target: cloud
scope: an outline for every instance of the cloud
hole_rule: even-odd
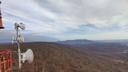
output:
[[[127,6],[128,1],[126,0],[19,0],[12,0],[14,1],[9,0],[7,1],[3,1],[2,10],[3,8],[3,19],[6,27],[11,30],[13,29],[13,24],[16,22],[21,22],[25,23],[27,27],[27,31],[28,31],[34,34],[40,35],[53,36],[57,38],[64,39],[69,39],[68,36],[71,36],[75,38],[77,37],[72,36],[75,35],[79,37],[77,38],[82,38],[80,37],[86,35],[94,34],[94,36],[98,33],[102,34],[105,32],[112,32],[116,30],[118,31],[116,32],[125,31],[128,29],[128,13],[127,15],[128,9],[128,4]],[[97,34],[96,38],[98,36]]]
[[[65,35],[57,36],[57,37],[62,40],[68,40],[66,39],[70,40],[79,39],[83,39],[96,40],[114,40],[118,39],[116,40],[124,39],[128,39],[127,36],[128,38],[128,31],[119,31],[117,32],[109,32],[101,33],[87,34],[89,35],[82,34],[84,35],[80,34],[69,35]]]

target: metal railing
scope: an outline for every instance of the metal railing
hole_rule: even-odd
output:
[[[12,68],[12,51],[10,50],[0,50],[0,72],[11,72]]]

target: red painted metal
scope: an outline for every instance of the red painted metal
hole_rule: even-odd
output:
[[[0,53],[0,72],[11,72],[12,68],[12,61],[13,63],[12,58],[12,51],[10,50],[1,50]]]
[[[0,10],[0,29],[1,29],[5,28],[3,26],[2,18],[1,7]],[[1,5],[1,0],[0,3]]]

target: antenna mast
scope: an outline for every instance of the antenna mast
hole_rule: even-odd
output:
[[[24,40],[19,31],[21,30],[19,29],[25,30],[25,25],[22,23],[17,24],[19,23],[15,23],[16,36],[16,40],[18,51],[19,63],[19,70],[21,67],[21,56],[20,43],[24,42]]]
[[[15,40],[17,44],[18,51],[19,63],[19,69],[21,69],[22,63],[25,63],[25,61],[28,61],[28,63],[32,63],[34,58],[34,55],[32,50],[30,49],[29,48],[26,52],[22,53],[21,52],[20,47],[20,43],[23,43],[24,41],[24,39],[20,33],[20,29],[23,30],[25,30],[25,25],[22,23],[15,23],[16,36],[16,40]]]

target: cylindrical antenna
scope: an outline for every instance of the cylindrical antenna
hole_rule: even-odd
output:
[[[22,23],[17,24],[19,23],[15,23],[16,36],[16,41],[18,50],[19,62],[19,70],[21,67],[21,56],[20,43],[23,42],[21,38],[21,35],[19,31],[20,31],[20,29],[24,30],[25,29],[25,25]]]

